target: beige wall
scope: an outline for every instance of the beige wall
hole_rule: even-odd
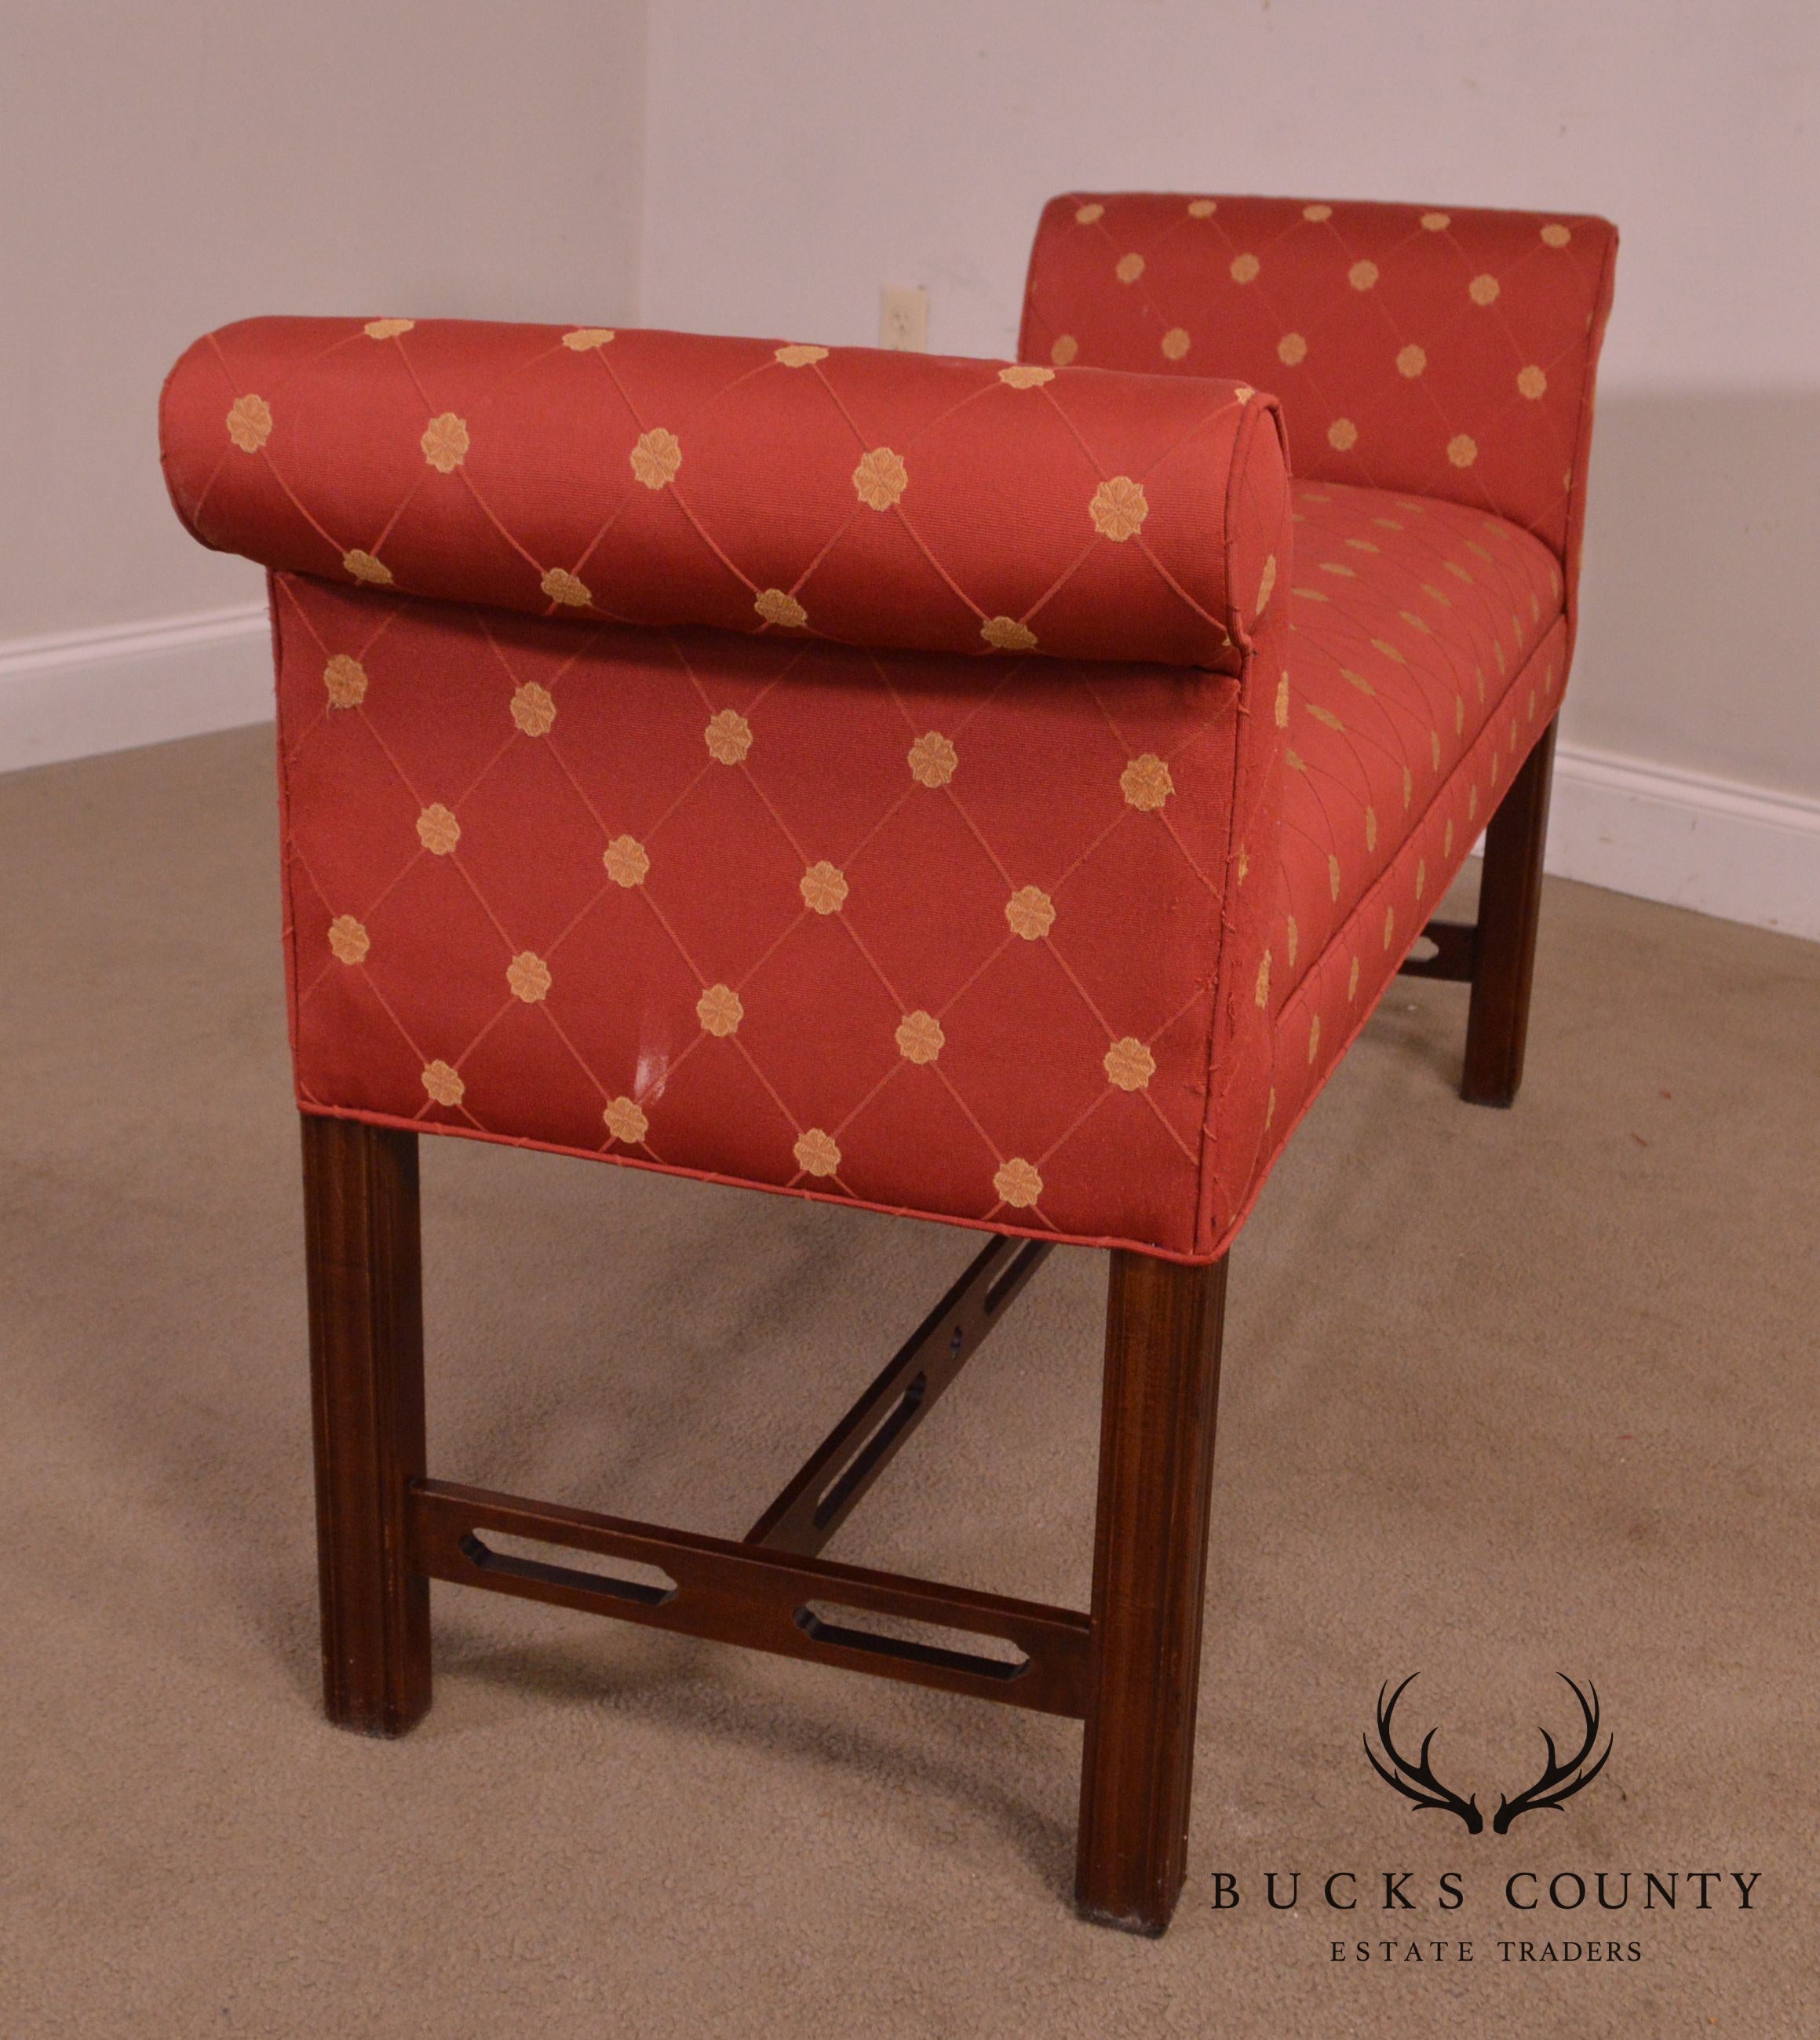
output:
[[[1370,7],[1351,0],[920,0],[912,7],[671,0],[652,11],[642,316],[645,322],[872,341],[881,283],[923,282],[931,288],[931,345],[941,352],[1011,352],[1029,241],[1042,199],[1075,185],[1295,192],[1604,211],[1624,234],[1593,462],[1582,645],[1565,733],[1574,743],[1651,763],[1820,797],[1820,674],[1814,564],[1820,535],[1820,13],[1808,0],[1430,0]]]
[[[201,551],[182,533],[165,502],[157,466],[154,409],[161,378],[182,346],[208,326],[255,312],[379,312],[626,320],[634,308],[642,144],[643,0],[167,0],[59,6],[28,0],[6,7],[0,104],[0,641],[257,599],[257,570]]]
[[[254,310],[395,310],[600,320],[872,341],[881,283],[930,285],[932,345],[945,352],[1010,352],[1030,236],[1042,199],[1074,184],[1296,191],[1606,211],[1625,233],[1593,467],[1582,638],[1550,839],[1551,866],[1628,889],[1820,935],[1820,660],[1814,597],[1820,506],[1820,10],[1801,0],[1408,0],[1391,9],[1338,0],[13,0],[0,77],[0,770],[249,719],[269,699],[259,626],[256,570],[191,545],[166,506],[156,470],[153,402],[165,367],[197,331]]]

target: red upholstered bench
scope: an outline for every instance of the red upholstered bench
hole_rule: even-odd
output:
[[[384,318],[252,320],[200,341],[172,373],[162,415],[170,493],[196,537],[269,567],[277,657],[288,986],[307,1190],[326,1690],[336,1721],[396,1734],[429,1703],[428,1579],[455,1580],[1085,1719],[1079,1901],[1091,1916],[1160,1932],[1182,1882],[1225,1256],[1285,1139],[1400,967],[1472,981],[1464,1094],[1508,1105],[1520,1079],[1553,727],[1570,657],[1592,389],[1616,237],[1597,219],[1148,195],[1056,200],[1037,238],[1018,365],[660,333]],[[493,1139],[975,1227],[991,1235],[976,1262],[740,1543],[432,1481],[425,1467],[415,1135]],[[1113,1249],[1093,1607],[1083,1614],[839,1565],[817,1555],[1053,1244]],[[673,1589],[506,1554],[489,1535],[661,1566]],[[1489,824],[1477,926],[1437,927],[1429,912]],[[907,1622],[1009,1639],[1018,1661],[904,1636]]]

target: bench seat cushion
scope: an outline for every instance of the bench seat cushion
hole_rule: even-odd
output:
[[[299,1100],[306,1106],[1034,1234],[1194,1250],[1214,1055],[1215,999],[1240,733],[1238,679],[1187,668],[1017,658],[993,662],[694,631],[550,622],[476,606],[384,596],[287,574],[275,583],[291,1006]],[[1262,1032],[1243,1060],[1248,1158],[1261,1124],[1268,1022],[1246,995],[1238,1017]]]
[[[1538,541],[1504,520],[1458,504],[1330,483],[1296,485],[1292,647],[1287,688],[1277,705],[1288,744],[1281,852],[1282,921],[1272,961],[1286,994],[1300,980],[1385,872],[1477,741],[1510,685],[1562,615],[1562,581],[1558,562]],[[1470,843],[1487,818],[1481,810],[1465,839]]]
[[[592,632],[477,607],[371,596],[289,574],[276,581],[294,1037],[305,1105],[985,1225],[1203,1258],[1236,1230],[1286,1132],[1368,1013],[1553,708],[1563,666],[1558,568],[1534,539],[1475,508],[1332,485],[1297,489],[1286,680],[1258,693],[1285,744],[1281,828],[1234,828],[1238,685],[1223,674],[1031,660],[991,670],[930,657],[600,626]],[[1254,991],[1275,1045],[1262,1139],[1243,1136],[1209,1054],[1224,902],[1265,908],[1270,959]]]
[[[1264,1159],[1249,1189],[1234,1196],[1235,1230],[1255,1201],[1270,1163],[1364,1022],[1557,707],[1568,668],[1561,569],[1546,546],[1511,523],[1467,506],[1327,482],[1293,485],[1294,561],[1289,668],[1276,706],[1287,736],[1276,916],[1267,963],[1275,1039]]]

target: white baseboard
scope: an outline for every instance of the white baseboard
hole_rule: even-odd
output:
[[[40,765],[268,720],[273,711],[269,627],[264,604],[251,604],[133,623],[0,642],[0,772]]]
[[[1820,801],[1563,744],[1557,749],[1545,862],[1550,873],[1723,918],[1820,940]]]
[[[1820,802],[1564,744],[1557,751],[1546,868],[1565,877],[1727,919],[1820,939]],[[272,714],[268,626],[264,605],[250,604],[153,621],[0,643],[0,772],[263,721]]]

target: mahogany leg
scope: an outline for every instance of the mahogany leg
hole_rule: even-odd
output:
[[[1093,1920],[1154,1936],[1167,1928],[1185,1876],[1226,1263],[1190,1268],[1120,1250],[1111,1256],[1076,1891],[1079,1909]]]
[[[335,1724],[374,1735],[402,1735],[424,1715],[432,1699],[428,1580],[408,1570],[406,1540],[407,1489],[426,1470],[417,1136],[351,1121],[306,1114],[302,1118],[324,1693],[326,1713]]]
[[[1461,1095],[1468,1102],[1509,1107],[1513,1102],[1521,1080],[1543,877],[1543,862],[1555,731],[1552,721],[1510,787],[1487,828]]]

